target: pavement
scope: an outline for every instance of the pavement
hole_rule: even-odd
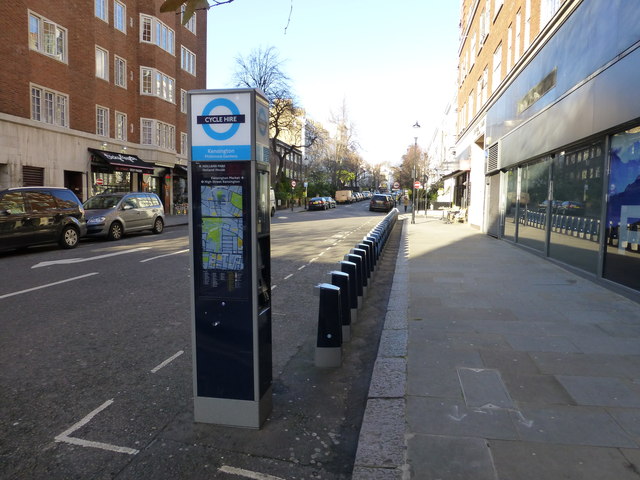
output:
[[[419,479],[530,480],[550,479],[617,480],[640,479],[640,304],[513,244],[487,236],[465,224],[446,224],[437,212],[421,213],[411,225],[409,214],[400,215],[403,230],[389,305],[371,384],[352,479],[357,480]]]
[[[396,228],[402,228],[401,243],[382,335],[371,381],[352,476],[352,480],[440,479],[511,480],[571,479],[580,480],[640,480],[640,304],[572,271],[507,242],[494,239],[465,224],[442,222],[440,212],[418,212],[412,225],[410,214],[401,214]],[[167,226],[186,223],[187,216],[167,218]]]

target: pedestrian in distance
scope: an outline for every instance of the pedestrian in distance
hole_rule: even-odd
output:
[[[404,195],[404,199],[403,202],[404,206],[404,210],[405,214],[407,212],[407,208],[409,204],[409,200],[407,195]]]

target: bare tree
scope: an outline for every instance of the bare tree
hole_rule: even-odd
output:
[[[174,11],[178,12],[184,4],[185,8],[182,19],[182,24],[186,24],[197,10],[208,10],[209,8],[231,3],[235,0],[211,0],[212,3],[209,3],[209,0],[165,0],[160,8],[160,12],[164,13]]]
[[[254,49],[247,58],[240,56],[236,57],[236,69],[234,73],[234,81],[237,87],[258,88],[264,92],[270,104],[270,117],[269,121],[270,129],[271,154],[277,159],[277,166],[276,178],[282,183],[285,179],[285,167],[286,161],[291,155],[294,150],[311,146],[316,140],[315,130],[307,125],[303,110],[298,106],[291,87],[289,78],[283,71],[284,61],[280,60],[277,49],[273,47]]]

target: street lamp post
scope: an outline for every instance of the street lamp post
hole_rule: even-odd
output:
[[[414,151],[413,174],[413,184],[412,207],[412,215],[411,224],[415,224],[416,197],[416,166],[417,160],[416,162],[417,152],[417,135],[414,138]],[[420,125],[417,120],[413,127],[414,128],[420,128]]]

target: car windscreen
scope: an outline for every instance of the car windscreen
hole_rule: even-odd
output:
[[[102,196],[96,196],[89,199],[84,203],[84,208],[89,210],[94,209],[94,210],[101,209],[107,209],[115,207],[118,203],[122,197],[113,195],[106,195]]]

